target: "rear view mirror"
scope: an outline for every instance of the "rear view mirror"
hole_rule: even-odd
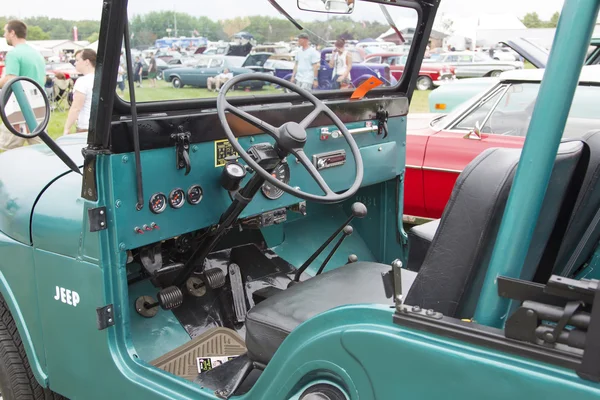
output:
[[[351,14],[354,8],[354,4],[355,0],[298,0],[298,8],[302,10],[308,11],[329,13],[336,14]]]
[[[22,138],[29,139],[39,136],[42,141],[74,172],[81,174],[80,170],[72,159],[50,138],[46,132],[50,117],[50,107],[49,100],[44,90],[38,83],[31,79],[26,77],[17,77],[6,83],[0,92],[0,118],[8,130],[13,134]]]
[[[17,81],[12,81],[2,90],[1,103],[1,114],[2,120],[9,131],[15,135],[26,139],[30,139],[37,136],[45,130],[49,122],[50,110],[49,102],[42,88],[35,82],[28,78]]]
[[[476,121],[475,126],[472,131],[471,131],[464,136],[462,137],[465,139],[476,140],[480,140],[482,139],[481,134],[481,127],[479,121]]]

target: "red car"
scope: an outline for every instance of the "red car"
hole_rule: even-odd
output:
[[[455,74],[455,67],[443,64],[435,63],[423,63],[420,68],[419,75],[416,86],[417,90],[430,90],[443,83],[456,79]],[[365,63],[382,63],[390,65],[391,72],[396,80],[400,80],[403,73],[407,56],[400,53],[373,53],[365,57]]]
[[[416,223],[423,220],[440,218],[453,189],[456,179],[466,165],[485,149],[495,147],[522,148],[544,70],[540,69],[506,71],[492,88],[460,105],[451,114],[409,114],[408,122],[404,211],[406,222]],[[600,96],[600,65],[583,67],[578,89],[575,94],[563,136],[565,138],[581,138],[588,132],[600,127],[600,115],[597,111],[597,100]],[[473,207],[477,208],[477,199],[473,198]]]

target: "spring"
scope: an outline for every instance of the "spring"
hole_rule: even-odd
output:
[[[212,289],[216,289],[221,287],[225,285],[226,281],[226,276],[224,272],[219,268],[213,268],[204,271],[205,281],[208,286]]]
[[[158,297],[158,301],[162,308],[166,310],[170,310],[178,307],[182,305],[183,299],[183,294],[179,287],[175,286],[170,286],[160,291],[157,296]]]

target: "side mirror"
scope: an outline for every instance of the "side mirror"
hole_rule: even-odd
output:
[[[481,127],[479,121],[476,121],[475,126],[472,131],[471,131],[462,138],[466,139],[475,140],[480,140],[482,139],[481,134]]]
[[[8,130],[13,134],[22,138],[29,139],[39,137],[70,169],[79,174],[81,173],[75,162],[50,138],[46,132],[50,117],[50,107],[49,100],[43,88],[35,80],[25,77],[17,77],[7,83],[0,92],[0,118]]]
[[[355,0],[298,0],[297,4],[299,9],[307,11],[319,12],[337,14],[349,14],[353,13]]]

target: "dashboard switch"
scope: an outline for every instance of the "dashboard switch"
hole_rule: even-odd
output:
[[[139,227],[136,226],[134,229],[135,233],[138,234],[144,234],[144,230]]]

